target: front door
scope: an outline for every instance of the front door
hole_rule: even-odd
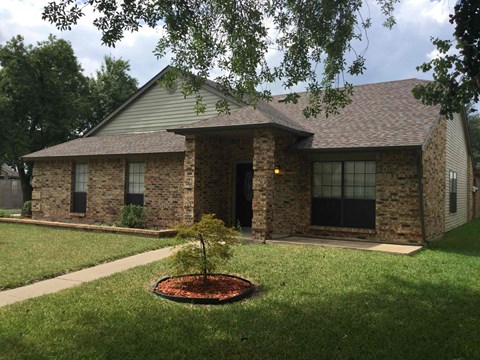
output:
[[[252,208],[253,190],[253,163],[240,163],[236,165],[236,172],[235,207],[235,226],[239,225],[242,227],[251,227],[252,225],[253,212]]]

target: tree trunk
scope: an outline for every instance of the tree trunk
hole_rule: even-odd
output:
[[[31,175],[30,175],[26,172],[25,165],[22,163],[18,163],[20,164],[16,164],[19,175],[22,191],[23,198],[23,202],[27,201],[32,199],[32,191],[33,189],[30,183]]]
[[[202,263],[203,277],[203,281],[205,287],[207,284],[207,261],[206,246],[202,234],[199,234],[200,241],[202,249]]]

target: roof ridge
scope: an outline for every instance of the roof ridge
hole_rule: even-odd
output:
[[[363,87],[379,85],[384,84],[394,83],[410,81],[416,80],[415,81],[427,82],[431,82],[434,80],[429,80],[417,78],[408,78],[406,79],[394,80],[390,80],[371,83],[355,85],[354,84],[353,88]],[[272,95],[272,98],[286,96],[290,93],[280,93],[282,94]],[[308,89],[307,91],[298,91],[294,93],[300,94],[304,94],[308,93]]]

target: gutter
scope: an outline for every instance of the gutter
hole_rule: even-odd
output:
[[[425,214],[424,208],[424,204],[423,181],[423,168],[422,155],[422,151],[420,148],[417,152],[417,167],[418,187],[418,191],[420,210],[420,217],[422,237],[422,242],[425,246],[429,243],[426,238]]]

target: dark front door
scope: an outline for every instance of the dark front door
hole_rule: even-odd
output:
[[[235,226],[239,225],[242,227],[251,227],[253,214],[252,208],[253,190],[253,163],[241,163],[236,165],[236,169],[235,210]]]

